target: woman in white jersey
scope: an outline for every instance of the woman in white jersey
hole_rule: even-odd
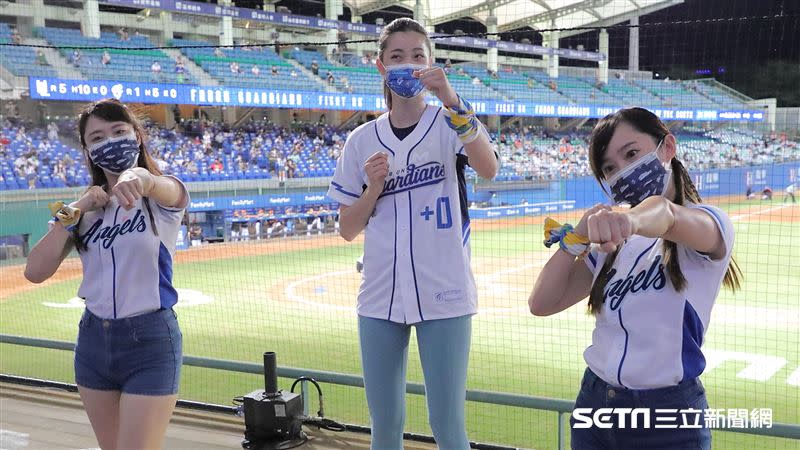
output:
[[[560,247],[543,269],[529,299],[530,312],[540,317],[558,313],[589,297],[588,309],[597,319],[591,346],[583,353],[587,366],[572,418],[572,448],[579,449],[708,449],[711,441],[711,431],[704,426],[705,392],[699,378],[706,364],[700,349],[721,283],[736,290],[741,276],[731,256],[734,239],[733,224],[721,209],[703,204],[683,164],[676,158],[677,140],[655,114],[642,108],[628,108],[600,119],[590,139],[590,164],[596,178],[617,204],[627,203],[632,208],[618,211],[601,204],[588,210],[575,228],[551,222],[546,223],[546,246],[557,242]],[[611,429],[599,428],[591,422],[596,408],[650,408],[650,428],[644,428],[641,417],[636,429],[627,421],[624,429],[616,421]],[[659,413],[656,409],[676,409],[676,413]],[[673,428],[658,428],[654,425],[674,424]]]
[[[92,185],[79,200],[69,205],[50,205],[54,217],[48,232],[31,251],[25,271],[26,278],[38,284],[52,276],[73,247],[79,251],[84,275],[77,295],[85,300],[86,308],[80,321],[75,356],[76,383],[100,447],[104,449],[160,449],[176,401],[182,360],[182,337],[173,307],[177,301],[177,293],[172,284],[172,265],[177,235],[188,199],[186,188],[174,177],[162,176],[147,150],[142,126],[124,104],[108,98],[89,105],[79,117],[79,134],[92,176]]]
[[[476,288],[470,266],[469,235],[464,169],[467,163],[485,178],[494,178],[498,165],[492,144],[468,102],[457,95],[441,68],[433,66],[432,47],[424,28],[412,19],[397,19],[383,29],[379,42],[378,69],[385,79],[385,94],[389,112],[353,131],[348,138],[327,195],[340,203],[340,234],[349,242],[365,229],[363,276],[358,301],[359,330],[366,394],[372,422],[372,449],[401,449],[405,414],[405,395],[407,352],[411,326],[415,325],[425,381],[430,424],[439,448],[464,449],[469,447],[464,418],[467,366],[471,332],[471,317],[476,311]],[[423,89],[431,91],[445,107],[426,105]]]

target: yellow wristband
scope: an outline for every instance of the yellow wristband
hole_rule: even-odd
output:
[[[78,208],[72,207],[61,201],[56,201],[58,202],[49,203],[48,206],[53,217],[63,224],[65,228],[75,226],[78,222],[81,215],[81,210]]]

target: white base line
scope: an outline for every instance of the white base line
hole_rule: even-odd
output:
[[[768,213],[772,211],[779,210],[787,207],[792,205],[787,204],[779,206],[772,207],[765,210],[749,213],[736,215],[731,217],[731,221],[737,221],[749,217]]]

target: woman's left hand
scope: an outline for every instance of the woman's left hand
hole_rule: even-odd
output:
[[[444,71],[441,67],[430,67],[425,69],[416,71],[412,75],[419,78],[423,85],[442,102],[444,106],[451,107],[457,107],[459,104],[459,99],[457,93],[450,84]]]
[[[120,175],[116,184],[112,189],[112,193],[117,199],[119,203],[124,209],[129,210],[134,207],[136,200],[148,195],[152,189],[155,182],[154,176],[146,169],[137,167],[125,171]]]
[[[587,219],[588,237],[591,243],[600,244],[601,251],[606,252],[613,252],[628,238],[636,233],[637,228],[633,217],[625,212],[620,212],[607,209],[602,209],[592,214]]]

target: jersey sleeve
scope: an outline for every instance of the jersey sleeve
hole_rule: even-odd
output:
[[[701,204],[699,205],[688,205],[688,207],[701,210],[707,213],[714,221],[719,230],[724,242],[726,251],[725,256],[717,260],[713,260],[707,255],[687,247],[686,249],[688,256],[706,261],[712,263],[723,263],[727,265],[731,255],[734,243],[735,234],[733,224],[727,214],[718,207]]]
[[[588,252],[584,258],[584,262],[589,270],[593,275],[595,278],[601,269],[606,259],[607,253],[599,252],[598,248],[593,246],[591,250]]]
[[[359,154],[353,141],[353,134],[351,134],[345,143],[342,153],[337,162],[334,174],[327,193],[328,197],[338,202],[347,206],[351,205],[360,198],[364,181],[362,162],[359,157]]]

